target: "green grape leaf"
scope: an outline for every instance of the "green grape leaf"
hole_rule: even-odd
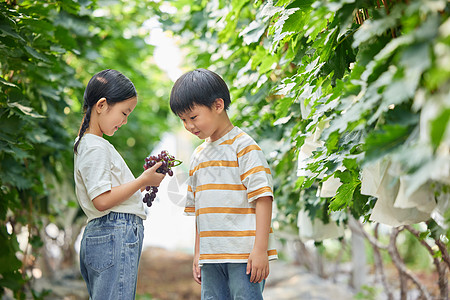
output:
[[[13,103],[8,103],[8,106],[12,108],[16,108],[17,109],[25,115],[35,118],[45,118],[45,116],[38,114],[35,112],[34,112],[32,108],[21,104],[16,102],[11,102]]]
[[[430,132],[431,142],[434,149],[435,150],[439,147],[443,138],[445,133],[449,130],[450,126],[450,108],[448,108],[441,111],[441,112],[438,116],[438,117],[431,121]]]
[[[355,190],[360,184],[360,182],[356,181],[352,181],[348,183],[343,183],[338,189],[335,197],[333,197],[329,207],[332,211],[336,211],[344,209],[346,207],[350,204],[353,199],[353,195],[355,191]]]
[[[393,125],[385,125],[380,129],[372,132],[368,134],[365,141],[364,148],[366,152],[365,156],[365,160],[368,161],[376,160],[392,152],[396,148],[403,144],[409,134],[411,129],[409,127],[395,124]]]

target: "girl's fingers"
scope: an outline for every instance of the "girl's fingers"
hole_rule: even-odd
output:
[[[157,169],[161,166],[162,162],[160,162],[162,161],[158,162],[149,169],[156,172]]]

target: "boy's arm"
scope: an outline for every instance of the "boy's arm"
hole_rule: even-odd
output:
[[[199,284],[201,284],[201,271],[199,265],[199,236],[197,226],[196,224],[195,233],[195,245],[194,252],[193,271],[193,276],[195,281]]]
[[[247,268],[247,274],[251,274],[250,281],[253,282],[260,282],[264,279],[266,279],[269,274],[268,247],[268,241],[269,237],[272,213],[272,197],[268,196],[264,196],[256,199],[256,226],[255,241],[253,249],[248,259]]]

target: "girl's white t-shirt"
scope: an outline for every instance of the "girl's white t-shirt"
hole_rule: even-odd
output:
[[[74,156],[74,174],[77,198],[82,209],[87,216],[87,221],[106,215],[112,211],[117,212],[134,214],[146,220],[145,209],[143,205],[141,192],[137,191],[131,197],[120,204],[108,210],[100,211],[95,208],[92,202],[93,199],[115,187],[134,180],[134,176],[117,150],[105,139],[93,134],[85,134],[80,141],[77,152]]]

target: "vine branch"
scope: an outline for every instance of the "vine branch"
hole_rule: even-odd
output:
[[[410,226],[405,226],[405,228],[415,236],[423,246],[427,249],[431,256],[434,264],[438,273],[439,277],[438,283],[440,292],[440,296],[442,300],[448,299],[448,280],[446,274],[446,265],[440,262],[436,255],[436,253],[426,241],[420,237],[420,232]],[[443,259],[444,257],[444,253],[446,253],[448,258],[448,251],[442,251],[440,247],[438,246],[441,251]],[[436,244],[440,240],[435,240]]]
[[[353,232],[357,232],[365,237],[369,242],[374,252],[374,260],[375,268],[380,274],[382,284],[386,292],[387,298],[389,300],[393,300],[394,298],[388,283],[387,280],[380,251],[380,249],[387,250],[387,246],[381,244],[378,240],[378,231],[379,223],[376,223],[374,230],[374,238],[366,232],[363,227],[362,224],[353,218],[350,219],[352,220],[348,223],[350,228],[352,228]]]
[[[428,300],[432,300],[432,298],[428,292],[426,288],[410,270],[406,268],[406,267],[400,256],[400,255],[396,246],[396,240],[400,232],[406,228],[404,227],[395,227],[392,231],[388,248],[388,251],[391,257],[394,264],[399,271],[401,282],[404,276],[406,276],[406,278],[411,280],[418,288],[421,293],[422,298]],[[401,291],[401,299],[406,299],[406,282],[402,282]]]
[[[449,268],[450,270],[450,258],[448,250],[445,244],[439,239],[435,239],[435,242],[441,252],[443,261],[446,263],[448,269]]]

